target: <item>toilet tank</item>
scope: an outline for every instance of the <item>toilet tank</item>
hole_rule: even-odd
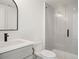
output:
[[[34,46],[33,46],[35,50],[35,52],[42,51],[40,50],[46,49],[44,47],[46,46],[42,45],[45,43],[42,42],[38,42],[34,43]]]

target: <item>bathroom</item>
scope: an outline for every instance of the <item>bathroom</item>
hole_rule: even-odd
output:
[[[78,59],[78,22],[78,14],[78,1],[76,0],[0,0],[0,5],[9,6],[10,6],[10,9],[13,5],[16,14],[14,16],[13,14],[15,13],[8,11],[11,15],[8,16],[11,16],[10,20],[5,20],[5,24],[4,21],[2,19],[4,19],[4,13],[2,7],[0,6],[0,23],[0,46],[0,59],[56,59]],[[51,52],[52,58],[48,57],[46,54],[45,56],[47,57],[43,58],[43,56],[40,56],[41,58],[38,56],[41,50],[47,50]],[[23,42],[22,44],[15,42],[19,40]],[[13,47],[8,45],[12,44],[10,43],[15,43]],[[26,49],[18,50],[24,47],[25,45]],[[5,43],[5,37],[7,34],[7,39]],[[7,45],[6,49],[5,46],[5,45]],[[8,22],[8,25],[4,25],[7,24]],[[15,21],[12,20],[15,19]],[[30,44],[29,45],[29,46],[26,45]],[[52,55],[53,53],[54,55],[54,56]],[[53,57],[55,56],[56,58]],[[49,55],[49,53],[47,54]],[[26,41],[28,42],[25,42]],[[12,54],[13,53],[15,54]]]

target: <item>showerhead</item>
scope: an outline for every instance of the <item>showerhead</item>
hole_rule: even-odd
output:
[[[49,8],[47,6],[44,8]]]

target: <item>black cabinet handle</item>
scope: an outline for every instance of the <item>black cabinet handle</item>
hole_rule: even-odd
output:
[[[69,37],[69,29],[67,29],[67,37]]]

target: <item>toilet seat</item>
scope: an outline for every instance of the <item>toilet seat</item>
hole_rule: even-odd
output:
[[[47,58],[51,57],[49,58],[56,57],[56,54],[55,53],[48,50],[43,50],[40,52],[40,56],[41,55],[45,57],[49,57]]]
[[[55,53],[48,50],[43,50],[40,52],[40,56],[41,55],[45,57],[56,57],[56,54]]]
[[[57,55],[53,52],[48,50],[43,49],[45,50],[37,51],[39,52],[35,53],[36,55],[36,59],[59,59],[55,56]]]

